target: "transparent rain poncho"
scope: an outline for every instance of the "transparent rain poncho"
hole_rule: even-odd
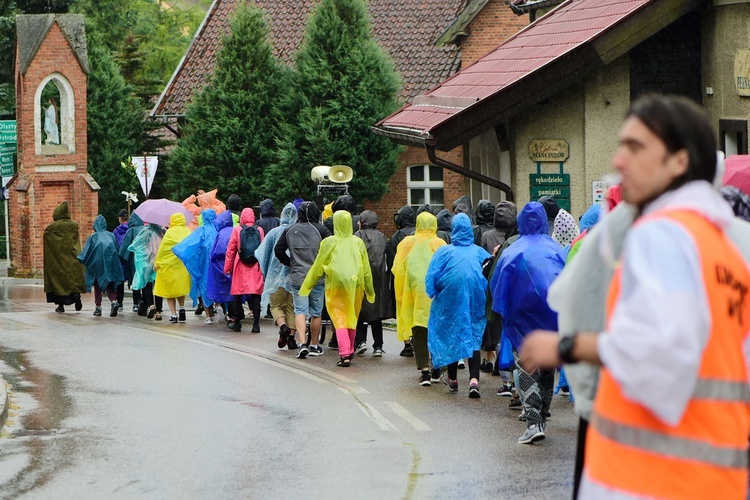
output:
[[[264,278],[264,289],[261,298],[261,310],[265,311],[270,301],[270,296],[281,288],[292,294],[291,285],[289,279],[290,268],[285,266],[275,257],[274,250],[276,244],[279,238],[287,227],[294,224],[297,220],[297,210],[292,203],[289,203],[283,208],[280,219],[280,226],[271,230],[266,236],[256,250],[255,255],[260,265]]]
[[[150,224],[141,230],[127,249],[134,255],[134,271],[133,280],[131,284],[131,289],[136,290],[140,290],[147,286],[149,282],[153,282],[156,277],[156,272],[154,268],[154,262],[163,237],[163,228],[156,224]]]

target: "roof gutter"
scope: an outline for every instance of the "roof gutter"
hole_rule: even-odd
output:
[[[500,181],[437,157],[435,153],[435,147],[436,141],[433,139],[425,141],[424,145],[430,161],[434,164],[475,180],[500,190],[505,193],[507,201],[515,201],[514,194],[510,186]]]
[[[562,3],[565,0],[535,0],[520,5],[516,5],[512,3],[508,4],[512,11],[517,15],[523,15],[539,9],[547,8],[556,6]]]

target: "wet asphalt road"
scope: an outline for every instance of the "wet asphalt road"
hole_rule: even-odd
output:
[[[399,358],[399,344],[393,332],[386,332],[384,358],[358,357],[349,369],[336,368],[337,352],[328,350],[322,357],[297,360],[292,352],[276,349],[277,330],[269,319],[261,321],[261,334],[231,332],[220,323],[206,325],[189,311],[187,324],[149,321],[130,311],[130,298],[118,318],[92,317],[93,297],[85,295],[83,312],[54,313],[40,287],[8,282],[0,288],[0,371],[7,382],[11,400],[10,415],[0,438],[0,498],[279,498],[290,494],[304,498],[569,498],[577,423],[567,398],[555,396],[546,440],[533,446],[515,444],[524,427],[516,412],[507,408],[508,399],[495,396],[500,378],[482,375],[482,399],[468,400],[468,370],[459,371],[460,394],[449,394],[445,386],[418,387],[413,358]]]

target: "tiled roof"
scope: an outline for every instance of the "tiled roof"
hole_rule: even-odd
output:
[[[481,115],[488,108],[488,103],[505,95],[513,96],[513,102],[503,103],[506,109],[519,105],[519,101],[531,98],[531,89],[527,80],[568,55],[578,61],[601,61],[607,56],[606,51],[616,52],[631,42],[635,43],[664,26],[659,18],[647,20],[638,32],[623,35],[623,39],[604,46],[585,47],[590,44],[595,44],[601,36],[645,7],[651,5],[667,18],[692,0],[569,0],[502,43],[493,51],[459,72],[426,95],[417,97],[415,101],[383,120],[375,128],[375,132],[390,136],[401,142],[420,143],[431,138],[437,128],[445,125],[451,127],[453,135],[466,132],[465,128],[478,126],[480,119],[485,123],[492,119]],[[585,65],[559,69],[559,78],[583,77]],[[542,93],[534,83],[534,92]],[[473,120],[466,119],[470,113]]]
[[[401,98],[404,102],[432,88],[456,72],[460,65],[460,52],[456,46],[437,47],[433,44],[437,38],[454,19],[468,0],[368,0],[368,8],[372,21],[372,32],[378,42],[393,58],[397,69],[402,76],[403,88]],[[229,18],[241,0],[214,0],[188,51],[170,80],[152,112],[152,116],[183,116],[186,106],[212,73],[217,49],[221,38],[229,30]],[[255,4],[266,10],[275,54],[284,62],[290,64],[303,38],[305,26],[313,8],[320,0],[256,0]]]

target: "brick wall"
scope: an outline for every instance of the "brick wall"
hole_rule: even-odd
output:
[[[476,16],[468,26],[469,34],[461,43],[461,54],[462,68],[468,66],[495,48],[502,42],[519,31],[519,30],[528,25],[528,15],[518,16],[513,13],[504,0],[490,0],[486,5]]]
[[[57,23],[53,24],[24,75],[19,74],[20,66],[17,51],[16,56],[16,89],[18,152],[18,167],[16,175],[8,185],[11,253],[11,268],[8,272],[20,277],[41,276],[43,272],[43,234],[45,227],[52,223],[52,211],[61,201],[68,201],[72,217],[79,225],[81,237],[83,241],[92,231],[93,221],[98,212],[98,196],[84,177],[87,173],[87,152],[86,75]],[[35,149],[34,104],[35,94],[42,81],[52,73],[60,73],[72,85],[75,114],[75,152],[70,154],[47,154],[37,155]],[[38,167],[60,167],[74,166],[73,171],[37,171]]]

